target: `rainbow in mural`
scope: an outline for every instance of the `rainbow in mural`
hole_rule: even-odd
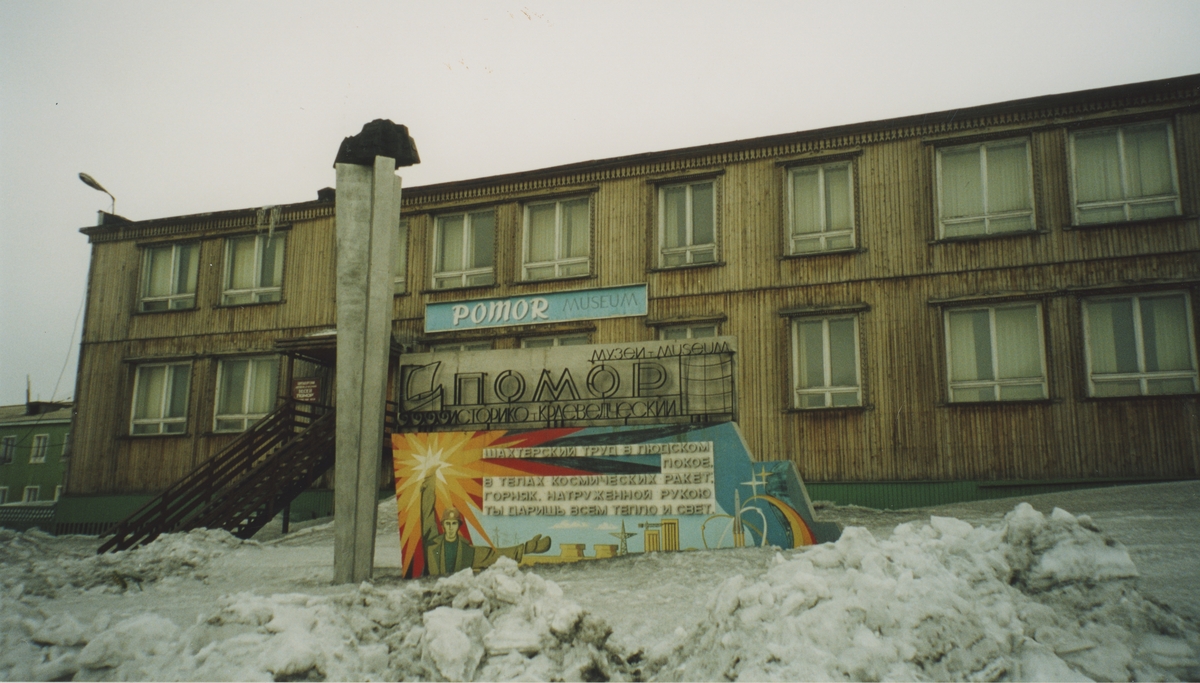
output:
[[[753,462],[734,422],[707,426],[682,425],[406,433],[393,435],[393,457],[402,559],[405,577],[448,575],[467,568],[479,570],[506,556],[525,565],[602,559],[643,552],[666,552],[760,545],[788,548],[835,540],[841,532],[835,524],[815,522],[803,485],[791,461]]]

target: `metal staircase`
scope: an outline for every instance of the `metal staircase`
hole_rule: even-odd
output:
[[[98,553],[126,549],[151,542],[161,534],[205,527],[224,529],[241,538],[249,538],[334,465],[337,418],[332,407],[289,401],[257,422],[226,448],[104,534],[111,537],[98,549]]]

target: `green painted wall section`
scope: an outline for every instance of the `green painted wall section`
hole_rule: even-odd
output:
[[[1062,480],[1038,481],[888,482],[805,483],[812,501],[832,501],[839,505],[856,505],[869,508],[894,510],[927,507],[970,501],[1026,496],[1072,490],[1124,485],[1156,483],[1167,480],[1157,479],[1138,479],[1134,480]]]
[[[812,501],[832,501],[839,505],[855,505],[877,509],[903,509],[933,506],[977,500],[1016,497],[1071,490],[1168,481],[1159,479],[1139,479],[1135,480],[1076,480],[985,482],[882,482],[808,483],[806,487]],[[75,533],[98,534],[110,525],[134,512],[153,497],[148,495],[108,496],[63,496],[55,507],[55,526],[58,533]],[[333,492],[329,490],[310,490],[301,494],[292,504],[290,518],[295,523],[331,516],[333,511]],[[393,494],[389,490],[380,490],[381,500]]]

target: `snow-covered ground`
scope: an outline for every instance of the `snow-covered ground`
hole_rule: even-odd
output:
[[[246,543],[214,530],[168,536],[142,549],[96,557],[96,539],[0,531],[0,678],[11,680],[728,680],[1197,680],[1200,670],[1200,481],[1069,493],[896,512],[824,506],[817,517],[847,526],[839,542],[791,552],[764,548],[625,556],[610,560],[522,569],[506,561],[474,577],[468,572],[440,580],[403,581],[400,575],[394,504],[381,504],[375,581],[357,586],[332,586],[332,526],[318,523],[280,538],[277,525]]]

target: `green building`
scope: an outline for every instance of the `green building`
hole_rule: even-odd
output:
[[[38,522],[53,521],[54,505],[62,490],[65,467],[65,457],[68,452],[73,407],[71,403],[34,402],[0,407],[0,526],[23,528],[46,525]]]

